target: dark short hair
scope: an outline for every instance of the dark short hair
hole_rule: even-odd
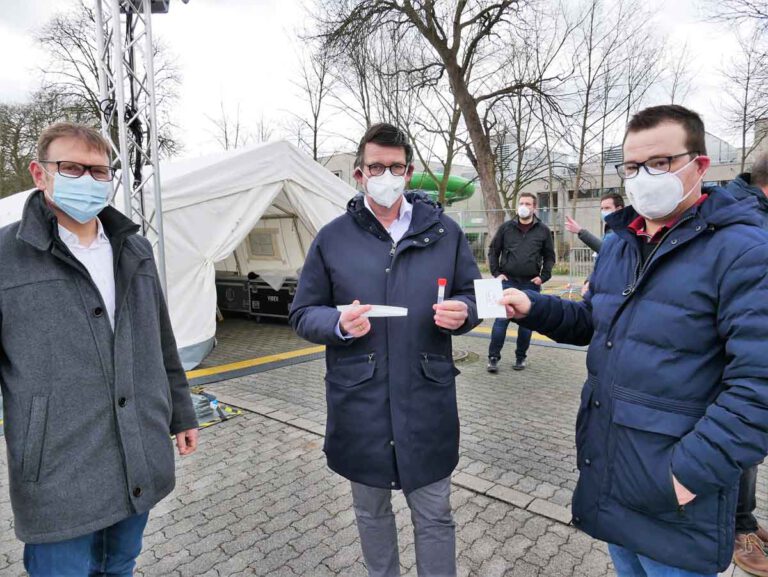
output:
[[[766,152],[757,157],[752,166],[751,173],[751,185],[759,187],[768,187],[768,152]]]
[[[524,197],[528,197],[532,199],[535,207],[538,205],[538,200],[536,195],[532,193],[526,192],[519,194],[518,201]]]
[[[413,158],[413,149],[405,133],[395,126],[387,123],[378,123],[369,127],[362,138],[358,146],[355,162],[355,167],[363,167],[365,145],[369,143],[374,143],[383,146],[396,147],[400,147],[404,148],[406,159],[406,164],[411,165]]]
[[[104,138],[100,132],[89,126],[67,122],[60,122],[51,125],[44,129],[38,138],[37,147],[37,160],[51,160],[46,158],[50,144],[55,140],[61,138],[72,138],[80,140],[91,150],[102,153],[109,158],[111,149],[110,143]]]
[[[617,193],[609,193],[601,196],[600,202],[607,200],[612,200],[615,208],[619,209],[624,207],[625,205],[623,197]]]
[[[629,133],[638,132],[654,128],[665,123],[675,123],[682,126],[686,134],[686,146],[688,151],[695,152],[701,155],[706,155],[706,133],[702,119],[697,113],[682,106],[672,104],[649,107],[634,114],[627,125],[624,140]]]

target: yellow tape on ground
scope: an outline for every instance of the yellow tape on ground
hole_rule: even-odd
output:
[[[492,333],[492,328],[488,327],[477,327],[470,333],[488,335]],[[544,336],[534,332],[531,338],[534,340],[550,342],[555,342],[550,339]],[[515,330],[507,330],[507,337],[517,337],[517,331]]]
[[[293,359],[299,357],[320,353],[325,351],[325,346],[315,346],[282,353],[275,354],[217,366],[189,371],[186,373],[188,378],[192,378],[205,377],[280,361]],[[491,335],[491,327],[477,327],[471,332],[476,334]],[[544,336],[534,333],[532,339],[540,341],[553,342],[552,340]],[[517,330],[507,330],[507,336],[515,337],[517,334]]]
[[[255,358],[228,364],[202,369],[193,370],[186,373],[188,378],[204,377],[266,364],[319,353],[325,351],[325,346],[317,346]]]

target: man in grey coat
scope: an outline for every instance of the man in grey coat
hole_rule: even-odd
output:
[[[21,221],[0,229],[0,379],[3,398],[11,500],[17,537],[25,543],[24,564],[31,577],[58,577],[96,575],[127,576],[133,573],[150,509],[175,488],[173,434],[180,454],[191,454],[197,446],[197,423],[185,375],[180,363],[150,244],[137,234],[139,227],[107,204],[112,194],[113,169],[109,165],[109,143],[97,132],[84,126],[62,123],[48,127],[40,136],[36,160],[29,167],[38,189],[28,198]]]

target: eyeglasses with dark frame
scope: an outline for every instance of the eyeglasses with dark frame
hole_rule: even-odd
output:
[[[665,174],[670,172],[672,163],[675,159],[689,155],[693,155],[698,156],[700,153],[696,151],[688,151],[677,155],[653,157],[643,162],[628,162],[614,165],[620,178],[624,180],[633,179],[639,172],[641,166],[649,175],[654,176]]]
[[[408,168],[407,164],[398,163],[394,163],[390,165],[385,165],[381,163],[374,163],[365,165],[372,176],[381,176],[387,168],[393,176],[404,176]]]
[[[106,182],[113,181],[115,174],[115,169],[108,166],[98,165],[85,165],[80,163],[69,161],[37,160],[43,164],[56,164],[58,173],[67,178],[79,178],[84,175],[86,171],[96,180]]]

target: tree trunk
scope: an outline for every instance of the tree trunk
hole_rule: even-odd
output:
[[[493,154],[488,136],[485,132],[477,108],[477,103],[468,91],[458,66],[453,63],[446,68],[455,97],[463,116],[474,150],[477,163],[477,168],[486,210],[488,214],[488,225],[489,239],[505,221],[495,176]]]

